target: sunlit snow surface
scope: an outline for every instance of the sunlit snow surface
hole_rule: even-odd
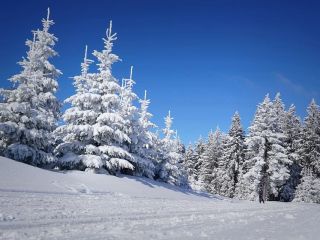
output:
[[[81,172],[61,173],[48,171],[36,168],[4,158],[0,158],[0,239],[220,239],[320,239],[320,205],[313,204],[268,202],[264,205],[254,202],[221,200],[217,198],[189,192],[184,192],[176,188],[142,178],[118,177]]]

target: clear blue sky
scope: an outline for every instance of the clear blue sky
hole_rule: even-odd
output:
[[[306,107],[313,97],[320,103],[320,1],[241,1],[219,0],[215,1],[185,0],[126,1],[122,0],[106,1],[91,0],[63,1],[34,0],[24,1],[1,1],[0,16],[0,83],[0,87],[10,87],[7,78],[19,71],[19,67],[15,64],[25,53],[24,41],[32,36],[30,31],[41,26],[41,18],[46,17],[46,7],[51,7],[51,15],[56,24],[51,30],[59,39],[56,49],[61,55],[52,62],[65,74],[59,79],[60,89],[57,96],[62,100],[74,92],[70,77],[79,73],[79,66],[83,56],[84,45],[88,44],[90,50],[103,48],[102,42],[109,19],[113,20],[114,29],[118,34],[118,40],[115,44],[114,52],[122,58],[122,62],[114,65],[114,75],[119,79],[128,76],[130,65],[134,65],[135,90],[141,97],[145,88],[151,100],[151,111],[154,115],[153,122],[162,127],[164,117],[170,109],[174,118],[174,126],[185,143],[196,140],[200,135],[206,136],[209,130],[218,126],[225,131],[229,128],[231,118],[236,109],[240,112],[245,128],[250,124],[257,105],[268,92],[273,97],[279,90],[286,105],[295,103],[299,114],[304,117]]]

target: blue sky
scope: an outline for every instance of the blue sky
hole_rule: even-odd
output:
[[[56,49],[61,55],[52,62],[65,74],[59,79],[60,89],[57,96],[62,100],[74,92],[70,77],[78,74],[85,44],[89,45],[90,53],[95,49],[100,50],[103,46],[102,42],[109,20],[113,19],[113,26],[118,35],[118,40],[115,44],[114,51],[123,61],[114,65],[114,75],[119,79],[128,76],[130,65],[134,66],[135,91],[141,96],[146,88],[151,101],[150,111],[154,114],[153,120],[159,127],[163,127],[163,118],[170,109],[174,118],[174,126],[185,143],[196,140],[200,135],[206,136],[209,130],[218,126],[226,132],[229,127],[231,117],[237,109],[240,113],[245,129],[249,126],[257,105],[268,92],[273,97],[276,92],[281,92],[283,100],[287,106],[294,103],[300,116],[305,117],[305,109],[313,97],[320,103],[320,3],[316,1],[235,1],[227,0],[207,1],[195,0],[175,1],[171,0],[135,1],[124,0],[106,1],[91,0],[87,1],[55,1],[41,0],[17,1],[1,1],[0,16],[0,54],[0,87],[9,87],[8,78],[19,71],[17,63],[25,53],[24,40],[32,37],[31,30],[41,27],[41,18],[46,17],[46,7],[51,7],[51,15],[56,24],[51,30],[59,39]]]

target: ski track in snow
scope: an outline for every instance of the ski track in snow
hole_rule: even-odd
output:
[[[250,202],[242,202],[216,201],[208,199],[202,200],[188,200],[133,197],[124,195],[107,194],[80,194],[16,192],[1,190],[0,195],[0,239],[196,239],[313,239],[320,234],[319,206],[312,204],[301,204],[268,202],[264,205]]]

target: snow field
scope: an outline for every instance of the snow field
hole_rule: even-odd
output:
[[[63,173],[48,171],[27,165],[4,158],[0,158],[0,239],[241,239],[317,239],[320,234],[320,206],[315,204],[268,202],[263,205],[256,202],[223,200],[212,196],[184,191],[178,188],[144,178],[124,177],[118,177],[80,172]]]

